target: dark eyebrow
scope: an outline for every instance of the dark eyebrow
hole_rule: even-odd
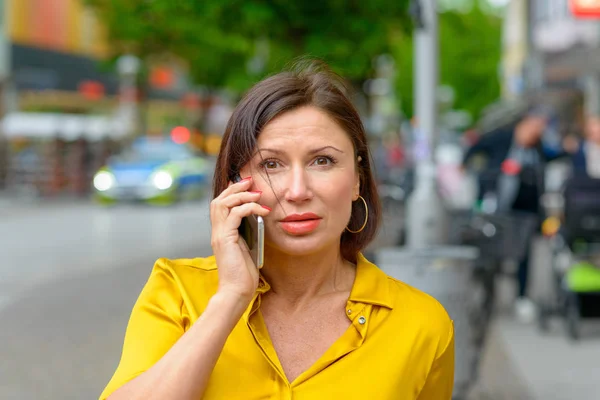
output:
[[[311,153],[312,154],[322,152],[322,151],[327,149],[331,149],[343,154],[344,152],[341,150],[333,146],[325,146],[320,148],[312,150]]]
[[[309,154],[313,154],[321,152],[327,149],[335,150],[336,151],[343,154],[344,152],[341,150],[333,146],[324,146],[319,148],[311,150]],[[280,154],[284,153],[283,151],[275,149],[267,148],[260,148],[255,154],[255,155],[259,153],[260,152],[271,152],[275,154]]]

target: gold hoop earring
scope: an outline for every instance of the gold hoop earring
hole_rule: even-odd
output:
[[[346,230],[351,233],[355,233],[354,234],[362,232],[366,226],[368,221],[368,207],[367,203],[363,197],[359,195],[359,198],[363,201],[365,208],[365,220],[363,224],[359,230],[353,231],[346,227]]]

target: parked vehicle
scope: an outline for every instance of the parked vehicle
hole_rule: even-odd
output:
[[[185,145],[176,143],[167,138],[141,138],[134,141],[132,145],[120,154],[109,159],[107,165],[99,169],[93,177],[93,184],[97,200],[105,204],[111,204],[124,201],[140,201],[152,204],[171,204],[177,201],[188,198],[199,197],[203,194],[212,176],[213,164],[210,160],[196,155]]]

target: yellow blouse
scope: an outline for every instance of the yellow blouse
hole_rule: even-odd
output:
[[[318,361],[292,382],[288,382],[278,359],[259,309],[261,295],[271,288],[262,279],[255,297],[229,337],[210,378],[203,400],[265,399],[324,400],[338,399],[451,400],[454,370],[454,352],[453,323],[444,309],[435,299],[387,275],[361,255],[358,260],[356,277],[347,305],[347,315],[352,324]],[[159,259],[156,264],[132,311],[124,342],[122,357],[116,372],[100,397],[105,399],[118,388],[155,364],[199,317],[217,288],[217,269],[214,257],[176,260]]]

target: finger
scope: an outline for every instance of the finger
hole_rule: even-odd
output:
[[[233,194],[223,199],[221,202],[222,205],[230,209],[237,206],[247,203],[252,202],[256,202],[261,198],[262,192],[257,191],[255,192],[242,192]]]
[[[226,224],[225,229],[236,229],[241,225],[242,218],[247,217],[251,215],[255,215],[265,217],[269,214],[271,210],[265,206],[260,205],[256,203],[245,203],[245,204],[232,208],[226,220]]]
[[[236,183],[230,182],[229,186],[216,198],[224,198],[234,193],[237,193],[243,191],[247,191],[251,187],[253,179],[249,176]]]
[[[226,189],[218,196],[212,200],[210,205],[211,211],[211,220],[217,218],[222,219],[226,218],[229,213],[229,210],[231,207],[236,205],[235,201],[230,203],[229,202],[227,206],[224,202],[224,200],[233,195],[237,193],[244,193],[250,188],[252,179],[248,178],[232,185]],[[259,200],[256,198],[252,198],[248,201],[254,201]]]

